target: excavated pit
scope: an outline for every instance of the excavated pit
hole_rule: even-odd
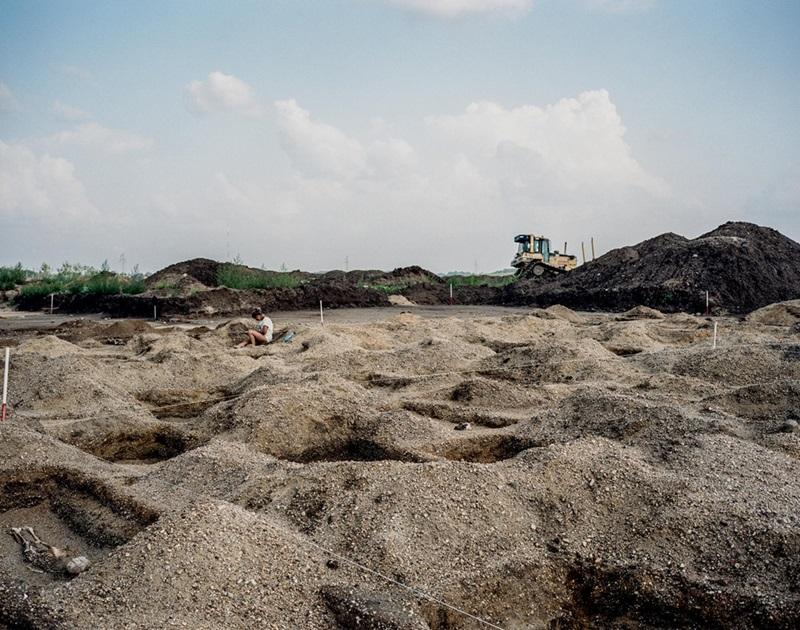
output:
[[[398,449],[390,448],[368,439],[354,437],[341,442],[334,442],[306,450],[296,457],[289,458],[290,460],[305,464],[319,462],[343,462],[347,461],[366,462],[391,461],[408,462],[427,461],[416,454]]]
[[[512,435],[500,435],[485,434],[449,441],[430,451],[434,454],[453,461],[457,461],[477,463],[494,463],[513,458],[521,452],[537,445]]]
[[[84,441],[73,438],[70,442],[87,452],[107,461],[124,464],[155,464],[175,457],[199,445],[198,441],[176,429],[168,426],[147,427],[110,433],[98,439]]]
[[[118,493],[102,482],[68,470],[42,469],[24,473],[3,473],[0,477],[0,627],[21,628],[57,627],[47,608],[38,606],[39,589],[66,578],[66,574],[48,572],[31,565],[24,559],[21,547],[8,532],[10,527],[32,527],[40,538],[50,544],[66,550],[71,558],[82,554],[91,561],[90,571],[113,549],[129,541],[138,533],[158,519],[158,513]]]
[[[501,428],[515,425],[526,416],[506,414],[499,412],[474,408],[466,409],[452,403],[418,400],[405,400],[402,404],[404,409],[421,415],[455,424],[468,423],[490,428]]]
[[[195,417],[214,405],[229,398],[229,394],[224,391],[216,390],[153,389],[140,393],[137,397],[139,401],[147,405],[148,409],[157,419],[186,419]]]

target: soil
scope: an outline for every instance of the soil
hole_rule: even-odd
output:
[[[161,329],[138,322],[95,322],[58,327],[52,335],[22,329],[11,357],[10,418],[0,428],[0,628],[152,627],[467,630],[490,627],[510,628],[796,628],[800,611],[800,334],[781,318],[706,318],[638,309],[622,317],[555,306],[544,310],[457,309],[458,317],[425,317],[426,307],[380,311],[386,318],[320,325],[303,318],[275,320],[276,328],[294,330],[292,342],[237,350],[247,319],[188,329]],[[46,541],[91,559],[90,569],[75,577],[33,571],[6,528],[31,525]],[[712,348],[713,321],[718,327],[718,347]],[[790,312],[778,305],[766,312]]]
[[[633,246],[616,249],[552,281],[522,281],[507,287],[502,298],[503,303],[547,305],[557,303],[580,309],[626,310],[640,304],[666,311],[705,312],[705,292],[709,291],[711,307],[736,313],[748,312],[771,303],[800,298],[800,244],[769,228],[741,222],[729,222],[708,233],[691,240],[673,233],[664,234]]]
[[[641,306],[668,312],[706,313],[706,290],[711,313],[747,313],[768,304],[800,298],[800,244],[771,229],[747,223],[729,222],[693,240],[669,232],[630,247],[622,247],[560,276],[524,277],[502,288],[492,286],[490,276],[479,286],[455,286],[451,300],[448,279],[416,266],[385,272],[377,270],[333,271],[322,274],[292,272],[300,282],[295,288],[236,290],[218,286],[217,276],[221,263],[206,259],[195,259],[171,265],[146,279],[147,291],[141,295],[58,295],[54,305],[60,313],[104,313],[114,317],[152,317],[154,305],[160,317],[242,316],[257,306],[268,311],[317,308],[321,299],[326,308],[389,306],[389,295],[398,294],[417,305],[486,305],[547,306],[558,304],[581,310],[625,311]],[[40,310],[49,307],[49,297],[18,296],[14,299],[19,309]],[[242,266],[242,272],[257,275],[275,275],[271,272]]]

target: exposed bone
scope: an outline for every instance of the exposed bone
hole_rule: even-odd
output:
[[[38,537],[32,527],[11,527],[9,531],[17,543],[23,546],[23,556],[25,560],[52,573],[66,572],[72,575],[76,575],[88,569],[91,563],[85,556],[77,556],[68,560],[68,551],[49,544]]]

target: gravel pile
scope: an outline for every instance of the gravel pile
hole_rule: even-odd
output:
[[[12,419],[0,428],[0,626],[43,628],[331,628],[464,630],[482,628],[622,628],[694,627],[795,628],[800,614],[800,340],[791,325],[718,317],[718,348],[711,348],[712,321],[688,315],[655,315],[644,308],[620,317],[559,307],[505,316],[432,319],[406,312],[379,322],[320,326],[280,321],[297,333],[292,342],[241,350],[233,348],[241,321],[190,330],[136,330],[135,324],[117,326],[130,334],[122,345],[107,345],[103,326],[66,339],[31,335],[12,354]],[[92,566],[76,577],[32,571],[7,527],[31,526],[48,542],[89,558]]]

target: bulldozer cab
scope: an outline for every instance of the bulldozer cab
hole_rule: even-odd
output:
[[[537,256],[531,256],[541,260],[546,263],[549,263],[550,255],[550,240],[541,236],[533,235],[519,235],[515,237],[514,241],[519,244],[518,249],[518,255],[532,254]]]

